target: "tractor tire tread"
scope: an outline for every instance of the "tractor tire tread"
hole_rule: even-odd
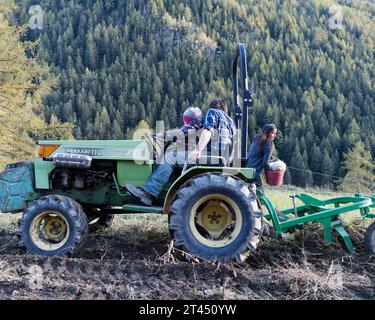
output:
[[[182,230],[182,225],[183,221],[181,214],[186,201],[190,200],[191,195],[195,194],[199,189],[199,192],[206,192],[210,190],[212,186],[221,185],[223,190],[238,191],[241,203],[245,203],[250,215],[250,227],[247,234],[246,239],[238,248],[235,252],[231,252],[223,256],[217,257],[220,262],[226,262],[234,259],[241,264],[249,255],[249,251],[254,252],[258,246],[263,230],[263,215],[258,206],[256,196],[246,187],[246,183],[241,180],[225,174],[206,174],[192,179],[191,183],[179,190],[173,203],[170,210],[170,232],[173,236],[175,240],[174,246],[178,247],[182,247],[195,255],[199,256],[193,247],[191,247],[184,237]],[[200,258],[210,258],[208,254]],[[260,228],[256,226],[261,226]]]

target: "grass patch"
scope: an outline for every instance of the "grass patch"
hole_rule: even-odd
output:
[[[304,193],[312,196],[320,200],[325,200],[331,198],[346,196],[353,196],[353,194],[346,193],[316,188],[301,188],[293,186],[285,185],[286,186],[275,187],[265,186],[264,189],[266,195],[272,202],[275,208],[279,210],[283,210],[294,207],[293,206],[292,200],[289,196],[293,194],[297,194]],[[296,198],[296,206],[303,205],[303,204],[300,200]]]

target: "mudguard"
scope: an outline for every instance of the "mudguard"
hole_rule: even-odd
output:
[[[17,162],[19,163],[8,164],[3,172],[0,173],[0,212],[4,213],[7,212],[12,213],[21,212],[26,206],[26,201],[32,198],[32,195],[35,194],[34,187],[34,165],[32,161]]]

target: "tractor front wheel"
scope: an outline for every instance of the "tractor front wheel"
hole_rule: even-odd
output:
[[[369,253],[374,254],[375,256],[375,222],[373,222],[366,231],[364,240],[365,246]]]
[[[53,195],[43,197],[31,203],[26,209],[20,221],[20,231],[21,245],[25,247],[28,253],[49,256],[63,256],[67,255],[72,256],[77,252],[87,236],[88,232],[88,225],[87,218],[80,205],[72,199],[62,196]]]
[[[207,174],[192,179],[187,186],[179,190],[171,207],[169,228],[177,247],[182,247],[189,253],[208,260],[216,260],[222,263],[234,259],[241,263],[246,259],[251,251],[255,251],[258,245],[262,231],[262,213],[258,205],[256,198],[243,181],[229,175]]]

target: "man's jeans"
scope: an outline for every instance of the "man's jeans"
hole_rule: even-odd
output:
[[[152,174],[148,179],[143,189],[147,192],[151,194],[156,197],[160,194],[163,188],[170,178],[174,169],[177,168],[183,168],[187,157],[185,151],[178,151],[176,152],[167,152],[164,157],[160,160],[160,164],[157,165],[156,168]],[[192,160],[188,160],[189,165],[195,164],[196,162]]]

